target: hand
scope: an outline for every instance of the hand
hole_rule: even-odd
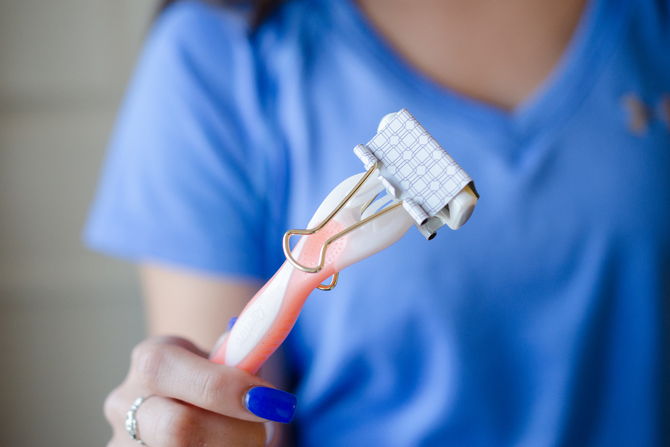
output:
[[[276,389],[261,379],[236,368],[215,364],[207,359],[207,355],[187,340],[174,337],[155,337],[144,341],[134,348],[129,372],[123,383],[107,397],[104,407],[105,415],[113,429],[113,437],[107,447],[134,447],[138,445],[127,433],[124,425],[126,414],[134,400],[139,397],[153,396],[141,405],[136,414],[138,436],[150,447],[213,446],[264,446],[266,442],[266,426],[262,423],[271,420],[289,423],[296,408],[294,395]]]

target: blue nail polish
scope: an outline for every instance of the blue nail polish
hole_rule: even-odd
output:
[[[288,423],[293,419],[296,407],[296,397],[292,394],[277,389],[266,387],[254,387],[249,390],[245,397],[245,407],[252,413],[262,418],[283,423]]]
[[[236,322],[238,318],[239,317],[232,317],[229,321],[228,325],[227,330],[231,330]]]

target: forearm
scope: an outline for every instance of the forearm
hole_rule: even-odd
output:
[[[203,350],[209,351],[217,339],[226,329],[230,318],[239,314],[247,302],[260,287],[259,283],[247,280],[224,279],[215,277],[208,277],[200,274],[153,264],[148,264],[140,266],[140,273],[145,303],[147,328],[150,335],[177,335],[191,340]]]

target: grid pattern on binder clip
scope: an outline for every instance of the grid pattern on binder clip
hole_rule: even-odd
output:
[[[365,145],[357,145],[354,151],[368,169],[375,162],[379,162],[381,175],[391,186],[389,192],[398,198],[412,203],[412,207],[418,206],[429,216],[433,216],[438,212],[467,185],[472,181],[471,177],[464,171],[421,124],[406,109],[402,109]],[[418,222],[420,213],[410,212]]]

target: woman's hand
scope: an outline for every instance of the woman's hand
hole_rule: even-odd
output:
[[[130,370],[124,382],[107,397],[104,407],[105,415],[113,428],[113,437],[107,447],[138,446],[125,429],[126,415],[134,400],[140,397],[153,396],[141,405],[136,414],[138,437],[150,447],[211,446],[263,446],[267,443],[265,421],[290,422],[295,410],[295,396],[273,388],[261,379],[236,368],[215,364],[207,359],[207,355],[187,340],[174,337],[154,337],[140,343],[133,351]]]

